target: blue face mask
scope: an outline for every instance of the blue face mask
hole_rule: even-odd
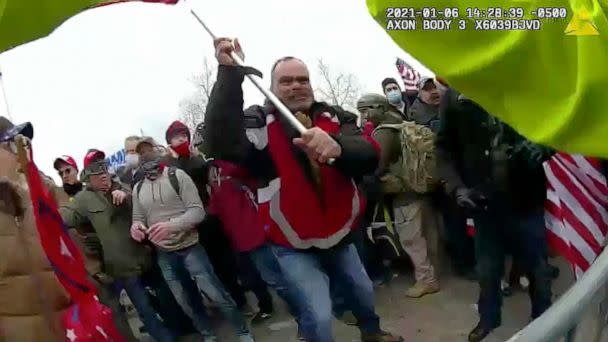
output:
[[[402,101],[402,95],[400,91],[398,90],[392,90],[388,92],[386,96],[389,103],[393,105],[399,105]]]

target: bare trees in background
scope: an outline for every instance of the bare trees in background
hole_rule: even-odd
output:
[[[316,96],[317,100],[324,101],[332,105],[337,105],[349,110],[356,112],[356,103],[361,91],[360,85],[355,75],[351,73],[342,72],[334,69],[327,64],[320,58],[317,66],[319,78],[319,87],[315,89]],[[195,92],[181,101],[179,105],[180,119],[190,128],[194,130],[197,125],[204,121],[205,110],[208,103],[211,92],[216,79],[216,66],[205,57],[201,73],[193,77],[192,81],[196,88]]]
[[[318,71],[320,78],[320,85],[316,90],[317,98],[330,104],[340,106],[346,109],[354,109],[360,93],[360,86],[355,75],[351,73],[340,72],[333,69],[320,58],[318,61]]]
[[[180,115],[180,119],[193,131],[198,124],[204,121],[205,110],[208,103],[211,92],[216,79],[216,69],[215,65],[211,64],[207,58],[205,58],[202,70],[200,74],[193,77],[192,81],[196,87],[197,90],[190,96],[182,100],[179,105]]]

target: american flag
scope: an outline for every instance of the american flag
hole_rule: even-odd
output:
[[[396,66],[401,76],[405,86],[405,90],[418,90],[417,85],[421,77],[419,73],[411,66],[402,59],[398,57],[396,61]]]
[[[606,178],[603,174],[599,159],[563,153],[559,153],[543,164],[548,182],[547,189],[547,200],[545,206],[545,218],[549,245],[559,252],[571,263],[578,278],[586,271],[603,250],[608,232],[608,187]]]

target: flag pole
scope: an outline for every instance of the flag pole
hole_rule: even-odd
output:
[[[248,78],[265,97],[272,102],[279,111],[288,122],[292,126],[301,134],[307,130],[304,126],[291,112],[272,92],[267,89],[260,83],[259,79],[250,74],[246,74]],[[195,12],[191,8],[190,12],[197,20],[214,40],[217,38],[211,30]],[[244,62],[236,52],[234,50],[229,54],[236,64],[242,67],[245,66]]]
[[[302,124],[288,108],[270,91],[262,85],[259,79],[250,74],[246,74],[246,76],[266,98],[272,102],[277,109],[292,127],[296,129],[301,134],[307,131],[306,127]],[[207,32],[211,36],[214,41],[217,37],[197,14],[191,8],[190,12]],[[235,51],[231,51],[230,55],[233,60],[238,66],[245,67],[244,61],[240,57]],[[327,162],[328,165],[332,165],[335,161],[335,158],[330,158]]]
[[[7,98],[5,89],[4,84],[2,71],[0,69],[0,87],[2,92],[3,100],[5,106],[6,114],[7,115],[9,120],[12,121],[13,121],[13,119],[9,109],[8,99]]]

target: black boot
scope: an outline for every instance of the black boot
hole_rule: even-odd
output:
[[[471,342],[477,342],[481,341],[491,333],[494,329],[498,327],[498,325],[490,326],[492,325],[482,324],[480,321],[477,326],[469,333],[468,337],[468,341]]]

